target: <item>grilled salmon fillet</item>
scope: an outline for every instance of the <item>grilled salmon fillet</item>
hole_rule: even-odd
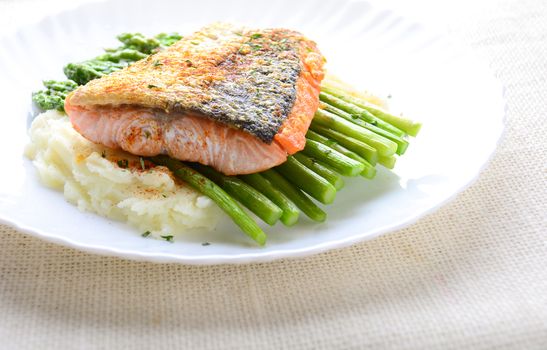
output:
[[[318,98],[320,85],[324,75],[323,66],[325,60],[314,43],[297,32],[284,29],[250,29],[224,24],[213,24],[148,57],[122,70],[92,81],[71,93],[65,101],[65,109],[75,129],[90,141],[144,156],[166,154],[177,159],[209,165],[228,175],[252,173],[268,169],[285,161],[287,156],[304,148],[305,134],[319,104]]]

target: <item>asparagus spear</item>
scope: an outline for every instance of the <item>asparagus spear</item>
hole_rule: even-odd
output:
[[[340,190],[344,185],[344,181],[342,177],[332,168],[327,165],[307,156],[300,152],[297,153],[292,156],[297,159],[301,163],[331,183],[336,189],[336,190]]]
[[[315,199],[324,204],[329,204],[333,202],[336,195],[336,188],[325,179],[305,166],[292,156],[289,156],[286,162],[276,167],[279,172],[294,185],[302,190]]]
[[[197,171],[185,165],[181,162],[166,156],[156,156],[149,159],[156,164],[166,166],[174,175],[213,200],[241,229],[245,233],[261,246],[265,244],[267,236],[254,220],[247,214],[235,200],[220,187]]]
[[[272,168],[261,173],[264,177],[270,181],[273,187],[278,189],[282,192],[303,212],[311,219],[315,221],[322,222],[326,219],[326,213],[322,210],[308,197],[301,191],[293,185]]]
[[[363,164],[364,168],[361,172],[360,175],[366,178],[371,179],[376,175],[376,170],[373,165],[368,162],[364,158],[340,145],[334,140],[328,138],[313,131],[314,130],[309,130],[307,134],[308,139],[319,142],[324,145],[331,148],[340,153],[354,160]]]
[[[240,179],[234,176],[227,176],[218,172],[210,167],[198,164],[192,166],[201,173],[213,181],[252,212],[269,225],[274,225],[281,216],[283,211],[267,197],[251,186],[247,184]]]
[[[339,116],[364,128],[369,130],[390,140],[397,143],[397,149],[396,154],[401,155],[405,152],[409,145],[408,141],[401,137],[393,134],[385,130],[366,122],[362,119],[353,117],[352,115],[340,109],[330,105],[324,104],[324,110],[330,112]]]
[[[320,142],[308,138],[306,141],[306,145],[303,151],[303,153],[313,158],[323,162],[334,168],[339,174],[346,176],[356,176],[364,170],[365,166],[361,163],[347,156]]]
[[[300,212],[297,206],[282,192],[273,186],[268,180],[258,173],[253,173],[255,174],[239,175],[240,178],[273,201],[276,205],[282,209],[282,213],[280,220],[285,226],[291,226],[297,223]]]
[[[335,87],[328,84],[323,84],[321,90],[347,102],[355,105],[368,111],[378,118],[398,128],[411,136],[416,136],[420,130],[422,124],[412,120],[391,114],[380,107],[373,104],[367,101],[346,93],[341,89]]]
[[[377,162],[378,156],[376,149],[369,145],[365,143],[354,138],[348,136],[335,130],[330,129],[312,121],[310,128],[312,130],[319,134],[331,139],[335,141],[342,146],[366,159],[368,163],[374,166]]]
[[[357,106],[325,92],[320,92],[320,100],[328,104],[338,108],[352,115],[355,115],[364,120],[395,135],[400,136],[404,136],[405,132],[388,123],[378,118],[365,109]]]
[[[313,122],[332,129],[363,142],[377,149],[378,155],[389,156],[393,155],[397,149],[397,144],[379,135],[353,123],[337,115],[321,109],[318,109],[315,114]]]
[[[396,157],[395,156],[392,156],[388,157],[379,157],[378,162],[381,165],[389,169],[393,169],[395,165],[396,161]]]

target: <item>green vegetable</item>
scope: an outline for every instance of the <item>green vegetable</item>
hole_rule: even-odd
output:
[[[132,63],[147,57],[156,51],[161,47],[166,47],[171,45],[182,38],[178,33],[167,34],[163,33],[149,39],[140,33],[122,33],[117,38],[123,45],[114,49],[107,49],[105,54],[92,59],[76,63],[69,63],[64,68],[64,72],[67,77],[80,85],[84,85],[91,80],[99,78],[126,67]]]
[[[313,122],[339,132],[363,142],[377,149],[378,155],[389,156],[393,155],[397,149],[397,144],[394,142],[371,131],[353,123],[333,113],[320,109],[318,109],[315,114]]]
[[[121,168],[128,168],[129,164],[129,163],[127,159],[122,159],[117,161],[117,165]]]
[[[182,39],[182,37],[179,33],[173,32],[171,33],[162,33],[155,35],[155,39],[159,41],[161,47],[168,47],[172,45],[181,39]]]
[[[393,156],[387,157],[380,156],[378,160],[378,163],[383,166],[389,169],[393,169],[395,165],[396,161],[396,157]]]
[[[78,83],[78,85],[83,85],[90,81],[111,73],[118,70],[125,68],[129,63],[125,61],[121,62],[116,62],[96,60],[90,60],[77,63],[68,63],[63,69],[65,75],[70,79]]]
[[[55,109],[60,111],[64,111],[64,102],[67,95],[78,87],[78,84],[71,80],[61,81],[47,80],[42,82],[46,89],[35,92],[32,95],[32,99],[37,105],[40,109],[45,110],[50,110]]]
[[[327,165],[307,156],[300,152],[297,153],[292,156],[297,159],[301,163],[331,183],[336,189],[336,190],[340,190],[344,185],[344,181],[342,177],[332,168]]]
[[[334,140],[328,138],[322,135],[318,134],[312,130],[309,130],[307,134],[308,139],[318,142],[328,147],[329,147],[345,156],[363,164],[364,168],[361,172],[360,175],[366,178],[371,179],[376,175],[376,170],[373,165],[368,162],[367,160],[355,153],[340,145]]]
[[[365,109],[357,106],[353,104],[347,102],[337,97],[324,92],[320,92],[320,100],[328,104],[338,108],[348,113],[364,120],[369,123],[387,131],[395,135],[400,136],[404,136],[405,134],[403,131],[384,121],[378,118]]]
[[[372,165],[376,165],[378,157],[378,154],[375,148],[365,143],[335,130],[330,129],[326,127],[312,121],[312,122],[309,128],[317,133],[335,141],[342,146],[349,150],[354,152],[365,159]]]
[[[152,38],[148,38],[139,33],[124,33],[117,36],[118,40],[122,43],[122,46],[112,49],[106,49],[104,54],[92,59],[76,63],[70,63],[65,66],[63,70],[66,76],[70,80],[64,81],[57,81],[49,80],[43,82],[46,89],[33,93],[32,99],[37,104],[40,109],[45,110],[56,109],[60,111],[64,111],[64,101],[69,92],[73,91],[78,85],[83,85],[90,81],[124,68],[132,63],[147,57],[162,47],[168,47],[183,37],[177,33],[161,33]],[[156,67],[163,64],[155,60],[154,65]]]
[[[330,105],[325,105],[324,110],[337,115],[343,118],[377,134],[387,139],[397,143],[397,149],[396,153],[401,155],[405,152],[409,145],[408,141],[401,137],[393,134],[385,130],[371,124],[367,122],[360,118],[355,118],[354,116],[335,107]]]
[[[326,84],[322,84],[321,90],[345,101],[353,104],[368,111],[378,118],[398,128],[411,136],[416,136],[421,128],[421,123],[416,122],[409,119],[394,115],[371,103],[353,96],[340,89],[332,87]]]
[[[363,163],[350,158],[343,154],[324,144],[308,138],[304,149],[303,153],[332,167],[340,174],[346,176],[357,176],[363,171],[365,167]]]
[[[292,156],[289,156],[286,162],[274,168],[293,184],[323,204],[329,204],[333,202],[336,195],[336,188],[325,179],[307,167]]]
[[[272,168],[261,173],[265,178],[269,180],[273,187],[276,188],[283,193],[303,212],[311,219],[315,221],[322,222],[326,219],[326,213],[319,208],[316,204],[299,189],[292,184]]]
[[[173,243],[174,241],[174,236],[172,235],[161,235],[160,237],[167,241],[168,242]]]
[[[212,181],[195,170],[181,162],[166,156],[156,156],[149,159],[156,164],[166,166],[175,176],[184,181],[197,190],[210,198],[240,227],[242,231],[262,246],[265,244],[267,236],[260,227],[241,207],[235,200],[220,187]]]
[[[281,208],[283,212],[281,216],[280,221],[287,226],[295,225],[298,220],[300,212],[297,206],[281,191],[274,187],[271,182],[258,173],[255,174],[239,175],[239,177],[248,184],[252,186],[257,190],[265,195],[279,207]]]
[[[212,180],[233,197],[268,224],[273,225],[279,220],[283,212],[278,206],[267,197],[235,176],[227,176],[218,172],[211,167],[195,164],[194,168],[207,177]]]

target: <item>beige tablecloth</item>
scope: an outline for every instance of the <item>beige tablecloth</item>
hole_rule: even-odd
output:
[[[439,11],[447,29],[487,58],[507,89],[507,131],[492,161],[475,184],[451,203],[408,228],[356,246],[303,259],[253,265],[200,267],[179,265],[159,265],[91,255],[43,242],[0,225],[0,348],[111,349],[216,348],[259,349],[300,348],[305,349],[394,348],[417,349],[547,349],[547,127],[547,2],[543,0],[429,3],[429,9]],[[5,30],[68,2],[8,1],[0,1],[0,29]],[[418,8],[424,1],[412,2]]]

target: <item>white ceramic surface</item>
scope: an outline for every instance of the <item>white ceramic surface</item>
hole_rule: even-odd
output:
[[[364,1],[331,0],[313,1],[179,1],[156,0],[152,7],[148,1],[109,1],[90,4],[51,16],[0,39],[0,95],[3,101],[2,134],[0,138],[0,157],[2,164],[0,175],[0,221],[40,238],[90,252],[158,262],[179,262],[195,264],[242,263],[301,256],[350,245],[408,225],[452,198],[474,180],[493,152],[503,129],[504,104],[501,88],[486,66],[460,47],[393,12],[376,8]],[[41,79],[62,78],[62,65],[101,53],[101,48],[116,46],[115,35],[120,32],[138,31],[150,34],[165,31],[189,32],[212,21],[231,21],[259,27],[280,26],[298,29],[316,41],[328,60],[328,69],[358,87],[392,96],[392,108],[423,122],[424,126],[418,138],[413,140],[405,156],[399,160],[394,173],[381,169],[374,180],[349,179],[333,205],[327,207],[328,221],[319,225],[304,219],[289,230],[279,225],[268,229],[269,241],[264,249],[257,247],[228,220],[224,220],[214,233],[195,232],[177,239],[174,243],[142,238],[134,228],[88,213],[82,213],[64,200],[62,194],[42,186],[30,161],[22,156],[27,137],[26,132],[32,112],[30,92],[41,87]],[[206,241],[212,245],[201,246]]]

